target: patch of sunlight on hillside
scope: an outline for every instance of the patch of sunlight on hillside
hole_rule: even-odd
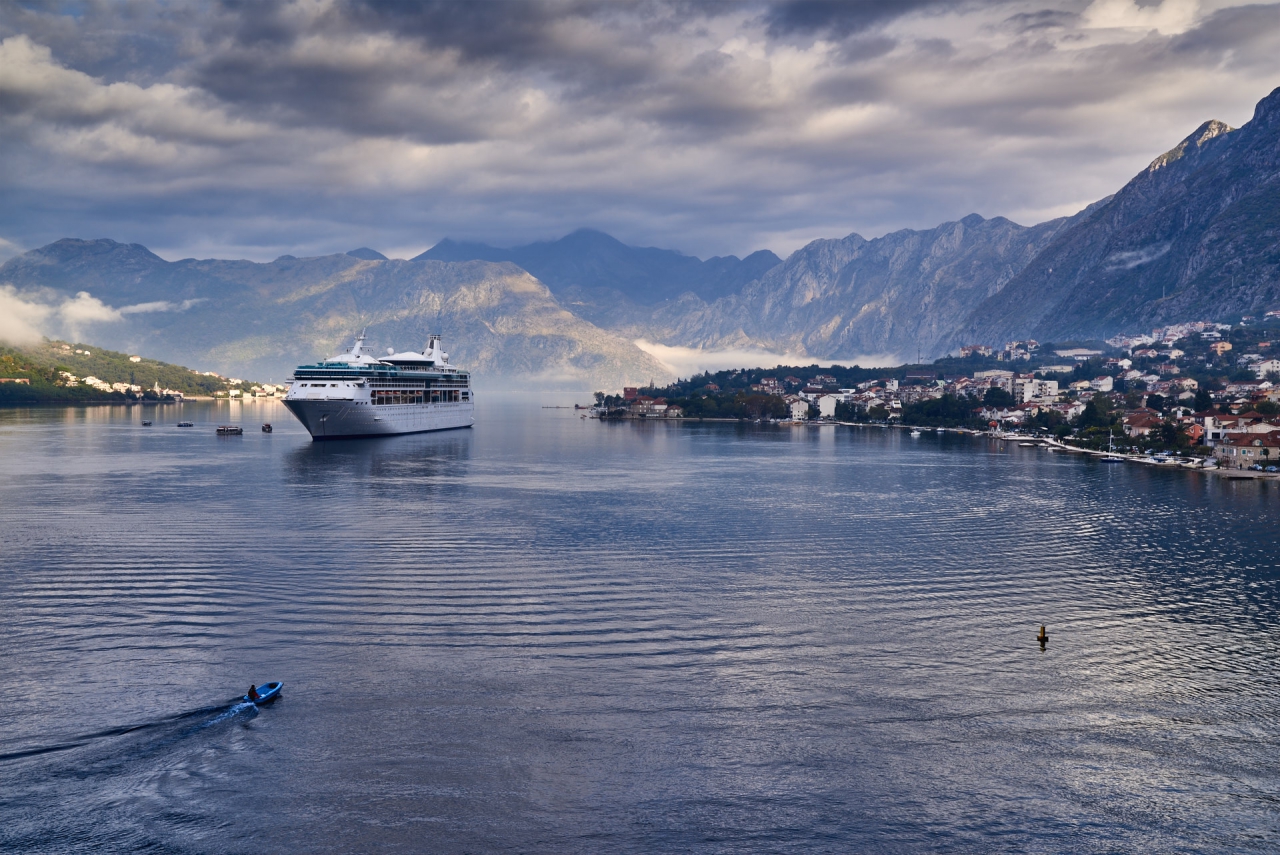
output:
[[[816,359],[802,353],[773,352],[768,350],[753,348],[705,349],[664,345],[637,338],[634,344],[681,376],[690,376],[704,371],[711,372],[735,368],[772,367],[778,365],[807,365],[816,364],[825,367],[836,363],[847,366],[877,367],[899,365],[903,360],[891,354],[872,354],[834,360]]]

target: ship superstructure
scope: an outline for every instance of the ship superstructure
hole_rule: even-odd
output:
[[[294,373],[294,381],[283,402],[316,440],[388,435],[470,427],[473,423],[474,398],[469,373],[449,364],[448,354],[442,351],[439,335],[431,335],[424,351],[393,353],[378,358],[364,351],[365,335],[361,332],[352,348],[320,363],[299,366]]]

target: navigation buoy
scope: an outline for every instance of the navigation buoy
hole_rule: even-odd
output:
[[[1042,647],[1046,644],[1048,638],[1045,625],[1041,625],[1037,639]]]

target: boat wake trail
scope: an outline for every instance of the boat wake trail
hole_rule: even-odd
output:
[[[94,852],[203,852],[208,848],[195,841],[221,821],[215,813],[204,809],[197,793],[225,776],[226,765],[256,740],[248,725],[260,714],[256,706],[238,699],[136,723],[71,735],[30,736],[0,744],[0,852],[28,852],[34,855],[58,855],[70,851],[84,851],[83,840],[99,841]]]
[[[26,747],[0,753],[0,763],[80,748],[105,740],[130,735],[146,735],[150,732],[162,731],[168,733],[168,738],[162,738],[153,742],[151,747],[156,748],[208,728],[234,720],[248,720],[257,716],[257,707],[253,704],[238,699],[233,702],[194,709],[152,721],[110,728],[70,737],[57,742]]]

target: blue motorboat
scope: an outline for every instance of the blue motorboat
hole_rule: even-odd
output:
[[[247,693],[242,700],[260,706],[271,702],[277,699],[282,689],[282,683],[277,681],[267,683],[260,686],[256,686],[256,697],[252,697]]]

